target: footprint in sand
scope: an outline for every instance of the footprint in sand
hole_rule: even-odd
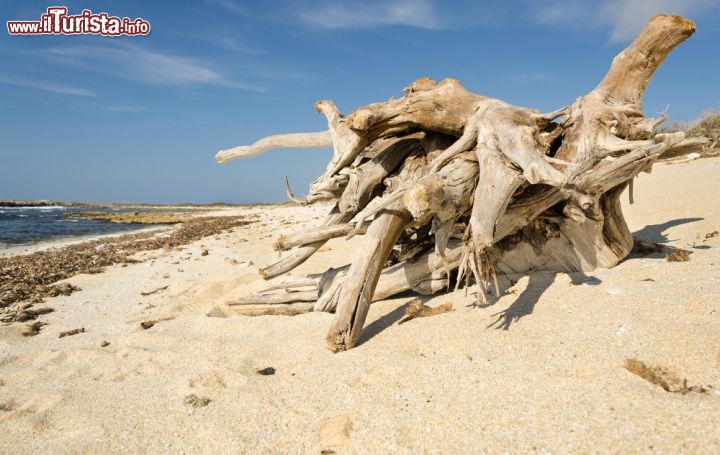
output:
[[[221,368],[212,368],[193,374],[187,381],[187,385],[192,389],[220,389],[240,387],[245,385],[250,381],[247,377],[237,371]]]
[[[195,315],[199,314],[206,315],[217,307],[223,308],[219,303],[235,299],[240,291],[238,289],[255,279],[254,275],[248,274],[232,279],[208,283],[202,280],[192,281],[183,289],[177,290],[170,288],[173,292],[165,294],[165,298],[173,302],[172,306],[165,308],[161,305],[157,304],[158,312],[150,314],[145,312],[129,322],[133,326],[150,319],[154,321],[167,320],[183,315]]]
[[[3,401],[0,401],[0,413],[4,413],[12,411],[16,409],[17,409],[18,405],[16,401],[15,400],[11,398],[12,399],[7,399]]]
[[[350,419],[347,415],[340,415],[327,420],[321,426],[319,434],[320,438],[321,453],[326,454],[332,454],[339,450],[343,449],[348,443],[352,427],[352,423]]]

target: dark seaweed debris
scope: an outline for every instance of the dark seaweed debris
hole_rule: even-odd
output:
[[[655,366],[650,366],[636,359],[626,359],[623,367],[632,373],[653,384],[659,386],[667,392],[684,394],[691,393],[695,393],[704,394],[709,392],[710,386],[705,387],[694,385],[689,386],[686,379],[681,379],[674,373],[664,368]]]
[[[101,273],[106,266],[139,262],[130,257],[137,252],[164,248],[168,249],[193,242],[202,238],[215,235],[232,228],[253,222],[239,216],[227,217],[196,217],[184,223],[178,228],[168,233],[147,232],[100,239],[60,248],[23,255],[0,258],[0,310],[16,302],[28,301],[34,303],[42,302],[45,297],[68,295],[79,288],[66,283],[56,285],[52,283],[83,273]]]
[[[256,371],[257,374],[265,376],[273,375],[277,372],[276,371],[274,367],[267,367]]]

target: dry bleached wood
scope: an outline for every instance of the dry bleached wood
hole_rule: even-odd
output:
[[[333,199],[338,201],[320,228],[282,236],[275,247],[280,250],[295,248],[288,257],[260,271],[265,278],[273,278],[299,265],[331,238],[366,233],[351,265],[272,287],[238,301],[247,314],[294,314],[305,311],[335,311],[335,319],[328,335],[328,346],[336,352],[356,346],[371,302],[409,289],[428,295],[449,288],[452,280],[478,283],[477,300],[484,301],[488,282],[499,292],[496,274],[536,270],[575,271],[614,266],[630,252],[633,242],[621,211],[619,196],[639,172],[648,170],[661,154],[697,147],[697,141],[685,139],[683,133],[654,133],[654,129],[666,118],[644,118],[641,101],[648,82],[668,53],[695,31],[694,23],[678,16],[656,15],[633,43],[614,59],[609,71],[594,90],[550,114],[470,93],[457,80],[420,78],[405,89],[405,97],[365,106],[344,117],[330,100],[317,102],[316,109],[327,117],[329,131],[272,136],[248,146],[218,152],[218,162],[261,153],[273,147],[333,146],[333,157],[324,172],[312,185],[304,203]],[[246,308],[248,303],[281,305]]]
[[[328,131],[312,133],[295,133],[276,135],[270,136],[262,139],[249,146],[240,146],[218,152],[215,157],[218,163],[224,164],[234,159],[251,157],[256,156],[272,149],[281,148],[323,148],[332,146],[332,137]]]

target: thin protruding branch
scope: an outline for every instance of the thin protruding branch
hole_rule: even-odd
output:
[[[284,316],[294,316],[307,313],[312,311],[313,303],[311,302],[297,302],[284,305],[272,305],[250,306],[235,306],[233,313],[245,316],[260,316],[271,315],[275,316],[279,315]]]
[[[351,233],[358,232],[356,233],[364,234],[369,223],[365,223],[357,229],[355,225],[351,223],[345,223],[309,229],[292,233],[281,235],[274,245],[274,249],[278,251],[283,251],[288,250],[294,247],[313,243],[321,241],[326,241],[335,238],[346,236]]]
[[[285,292],[260,294],[241,297],[234,301],[226,303],[230,306],[241,305],[274,304],[278,304],[298,302],[315,302],[318,297],[317,291],[309,291]]]
[[[288,176],[286,175],[284,179],[285,183],[286,190],[286,194],[289,200],[300,204],[304,203],[304,201],[296,198],[291,188]]]
[[[330,131],[325,131],[321,132],[301,133],[294,133],[273,135],[263,138],[248,146],[239,146],[219,151],[215,156],[216,161],[220,164],[224,164],[232,160],[239,158],[246,158],[256,156],[273,149],[282,148],[321,148],[332,147],[333,143]]]
[[[283,258],[279,261],[267,267],[260,269],[259,273],[266,280],[287,272],[301,264],[316,252],[320,248],[325,244],[326,240],[324,240],[300,246],[289,255]],[[340,223],[344,223],[350,221],[350,216],[339,212],[335,206],[330,214],[324,219],[322,225],[329,226]]]

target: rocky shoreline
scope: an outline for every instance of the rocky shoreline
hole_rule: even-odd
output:
[[[180,209],[195,210],[200,209],[213,210],[232,207],[241,207],[245,204],[237,204],[220,202],[214,203],[181,203],[165,204],[143,203],[131,203],[117,202],[109,203],[66,201],[44,200],[6,199],[0,199],[0,208],[21,208],[44,207],[58,207],[100,209],[104,208],[115,209],[158,209],[173,210]]]
[[[90,219],[104,221],[121,224],[173,224],[185,222],[198,215],[197,210],[195,213],[184,211],[179,212],[173,211],[142,211],[120,212],[84,211],[77,213],[70,213],[65,216],[69,219]]]
[[[0,199],[0,208],[5,207],[15,208],[30,207],[48,207],[67,206],[66,203],[59,202],[47,200],[28,200],[6,199]]]

